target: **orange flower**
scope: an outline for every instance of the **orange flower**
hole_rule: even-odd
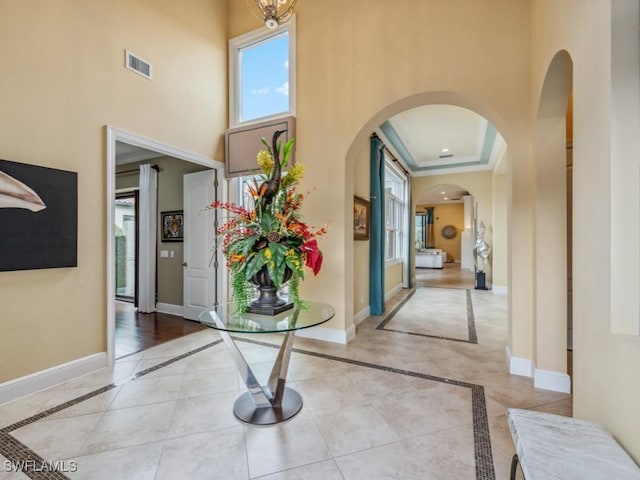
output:
[[[235,263],[243,263],[245,259],[244,255],[233,254],[229,256],[229,258],[230,262]]]
[[[247,185],[248,192],[249,192],[251,196],[255,199],[258,195],[257,189],[253,186],[249,185]]]
[[[287,220],[286,216],[280,213],[275,213],[275,217],[279,220],[280,220],[285,229],[289,228],[288,227]]]
[[[328,230],[328,225],[325,225],[314,233],[314,236],[321,236],[326,234]]]

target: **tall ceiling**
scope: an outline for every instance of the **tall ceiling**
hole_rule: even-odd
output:
[[[506,144],[502,136],[488,120],[472,111],[461,107],[450,105],[427,105],[408,110],[394,116],[383,123],[378,130],[379,135],[389,149],[410,171],[412,176],[422,176],[485,170],[497,168],[505,169]]]

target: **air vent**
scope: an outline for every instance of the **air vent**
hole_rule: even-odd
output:
[[[137,56],[127,50],[126,53],[126,62],[125,64],[126,68],[139,74],[150,80],[152,79],[152,65],[148,62]]]
[[[439,155],[439,158],[443,159],[444,158],[449,158],[453,157],[453,154],[441,154],[443,155]]]

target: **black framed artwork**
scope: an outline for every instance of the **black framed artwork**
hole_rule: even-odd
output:
[[[4,160],[0,160],[0,221],[5,227],[5,233],[0,236],[0,271],[8,271],[72,267],[77,267],[78,198],[77,173],[67,171]]]
[[[162,228],[161,239],[162,242],[182,242],[184,235],[184,215],[182,210],[178,210],[176,211],[171,211],[161,212],[161,224]]]

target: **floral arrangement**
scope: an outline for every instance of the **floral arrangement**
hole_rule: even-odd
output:
[[[233,298],[237,311],[245,313],[255,292],[254,276],[265,269],[277,290],[288,281],[289,300],[297,307],[303,306],[298,293],[300,279],[304,279],[304,266],[309,267],[316,276],[322,267],[323,256],[315,238],[326,233],[326,226],[314,231],[303,221],[300,211],[303,195],[295,190],[304,174],[304,166],[298,163],[291,166],[285,174],[280,174],[288,165],[295,138],[290,139],[283,147],[276,139],[284,132],[279,131],[274,134],[271,147],[263,138],[264,149],[257,154],[257,162],[263,174],[248,188],[253,201],[253,208],[248,209],[233,203],[215,201],[210,207],[228,212],[231,216],[216,232],[216,245],[221,244],[230,272]]]

